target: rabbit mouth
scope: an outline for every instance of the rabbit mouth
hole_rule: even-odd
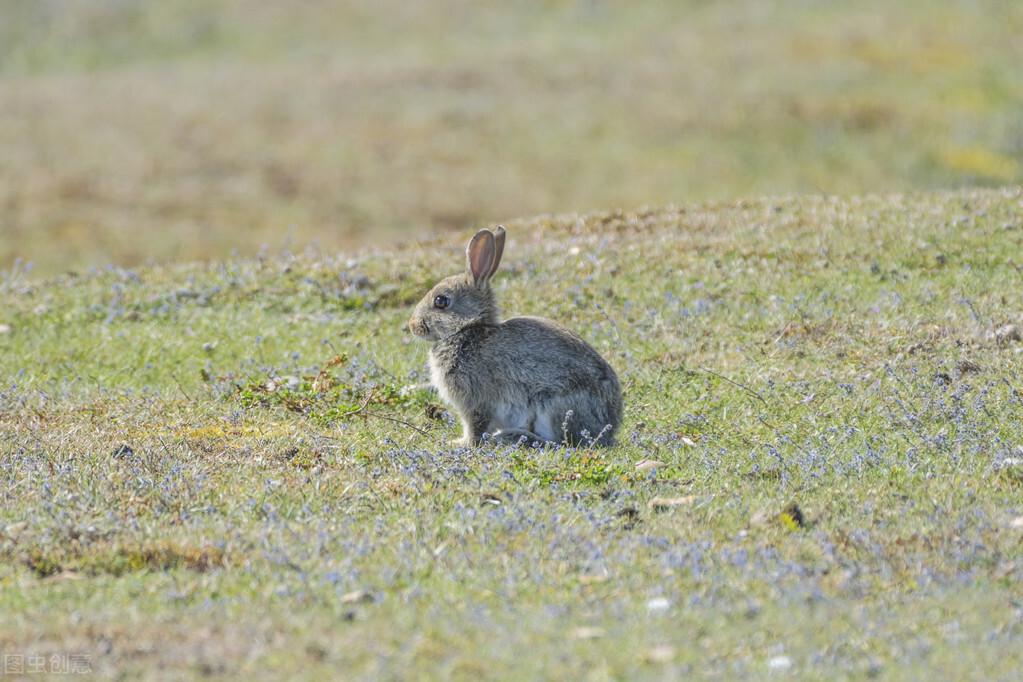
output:
[[[409,329],[414,336],[421,338],[427,338],[430,334],[430,330],[428,325],[425,320],[418,319],[420,320],[411,320],[409,324]]]

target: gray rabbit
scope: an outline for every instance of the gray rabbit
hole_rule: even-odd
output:
[[[418,304],[407,326],[415,336],[435,342],[428,356],[432,382],[443,399],[454,407],[463,425],[463,436],[456,445],[478,444],[485,432],[507,443],[526,438],[532,441],[611,445],[621,420],[622,402],[619,380],[610,365],[585,341],[553,321],[537,317],[515,317],[501,322],[490,281],[500,264],[505,241],[505,229],[499,226],[494,233],[486,229],[478,231],[466,247],[467,273],[444,278]]]

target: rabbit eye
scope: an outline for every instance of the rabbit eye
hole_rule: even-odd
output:
[[[441,309],[445,309],[450,305],[451,301],[449,297],[445,295],[437,295],[434,300],[434,307]]]

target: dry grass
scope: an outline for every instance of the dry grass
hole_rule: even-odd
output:
[[[9,0],[0,6],[0,116],[0,266],[21,257],[46,273],[96,264],[205,259],[313,244],[331,250],[542,213],[768,194],[857,192],[1020,181],[1023,156],[1022,12],[1017,2],[904,2],[772,3],[750,0],[716,3],[537,2],[495,6],[464,2],[312,2],[282,11],[255,2],[43,3]]]

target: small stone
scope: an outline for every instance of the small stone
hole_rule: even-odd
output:
[[[678,507],[691,505],[695,499],[693,495],[678,497],[655,497],[649,500],[648,504],[649,508],[659,511]]]
[[[344,594],[341,598],[341,603],[345,604],[372,603],[376,600],[371,592],[364,590],[357,590]]]
[[[658,645],[646,651],[643,657],[645,661],[652,663],[667,663],[673,661],[676,655],[676,649],[669,645]]]
[[[649,600],[646,605],[648,613],[662,613],[668,611],[671,606],[671,602],[666,598],[662,597],[658,597]]]
[[[266,385],[266,390],[269,392],[286,389],[294,391],[299,389],[301,385],[301,380],[297,377],[288,375],[290,376],[278,377],[269,380]]]
[[[696,445],[694,440],[686,436],[681,436],[680,440],[684,445],[692,447]]]
[[[8,324],[0,324],[0,335],[4,335],[8,334],[12,332],[12,327]]]
[[[768,660],[768,669],[772,671],[785,671],[792,667],[792,660],[787,656],[783,655],[778,656],[775,656]]]
[[[1018,516],[1012,520],[1009,524],[1011,528],[1023,529],[1023,516]]]
[[[603,637],[606,635],[606,631],[600,627],[582,626],[573,629],[570,633],[570,638],[582,640],[595,639]]]
[[[661,461],[650,459],[642,459],[635,466],[636,470],[642,472],[654,470],[665,465]]]

